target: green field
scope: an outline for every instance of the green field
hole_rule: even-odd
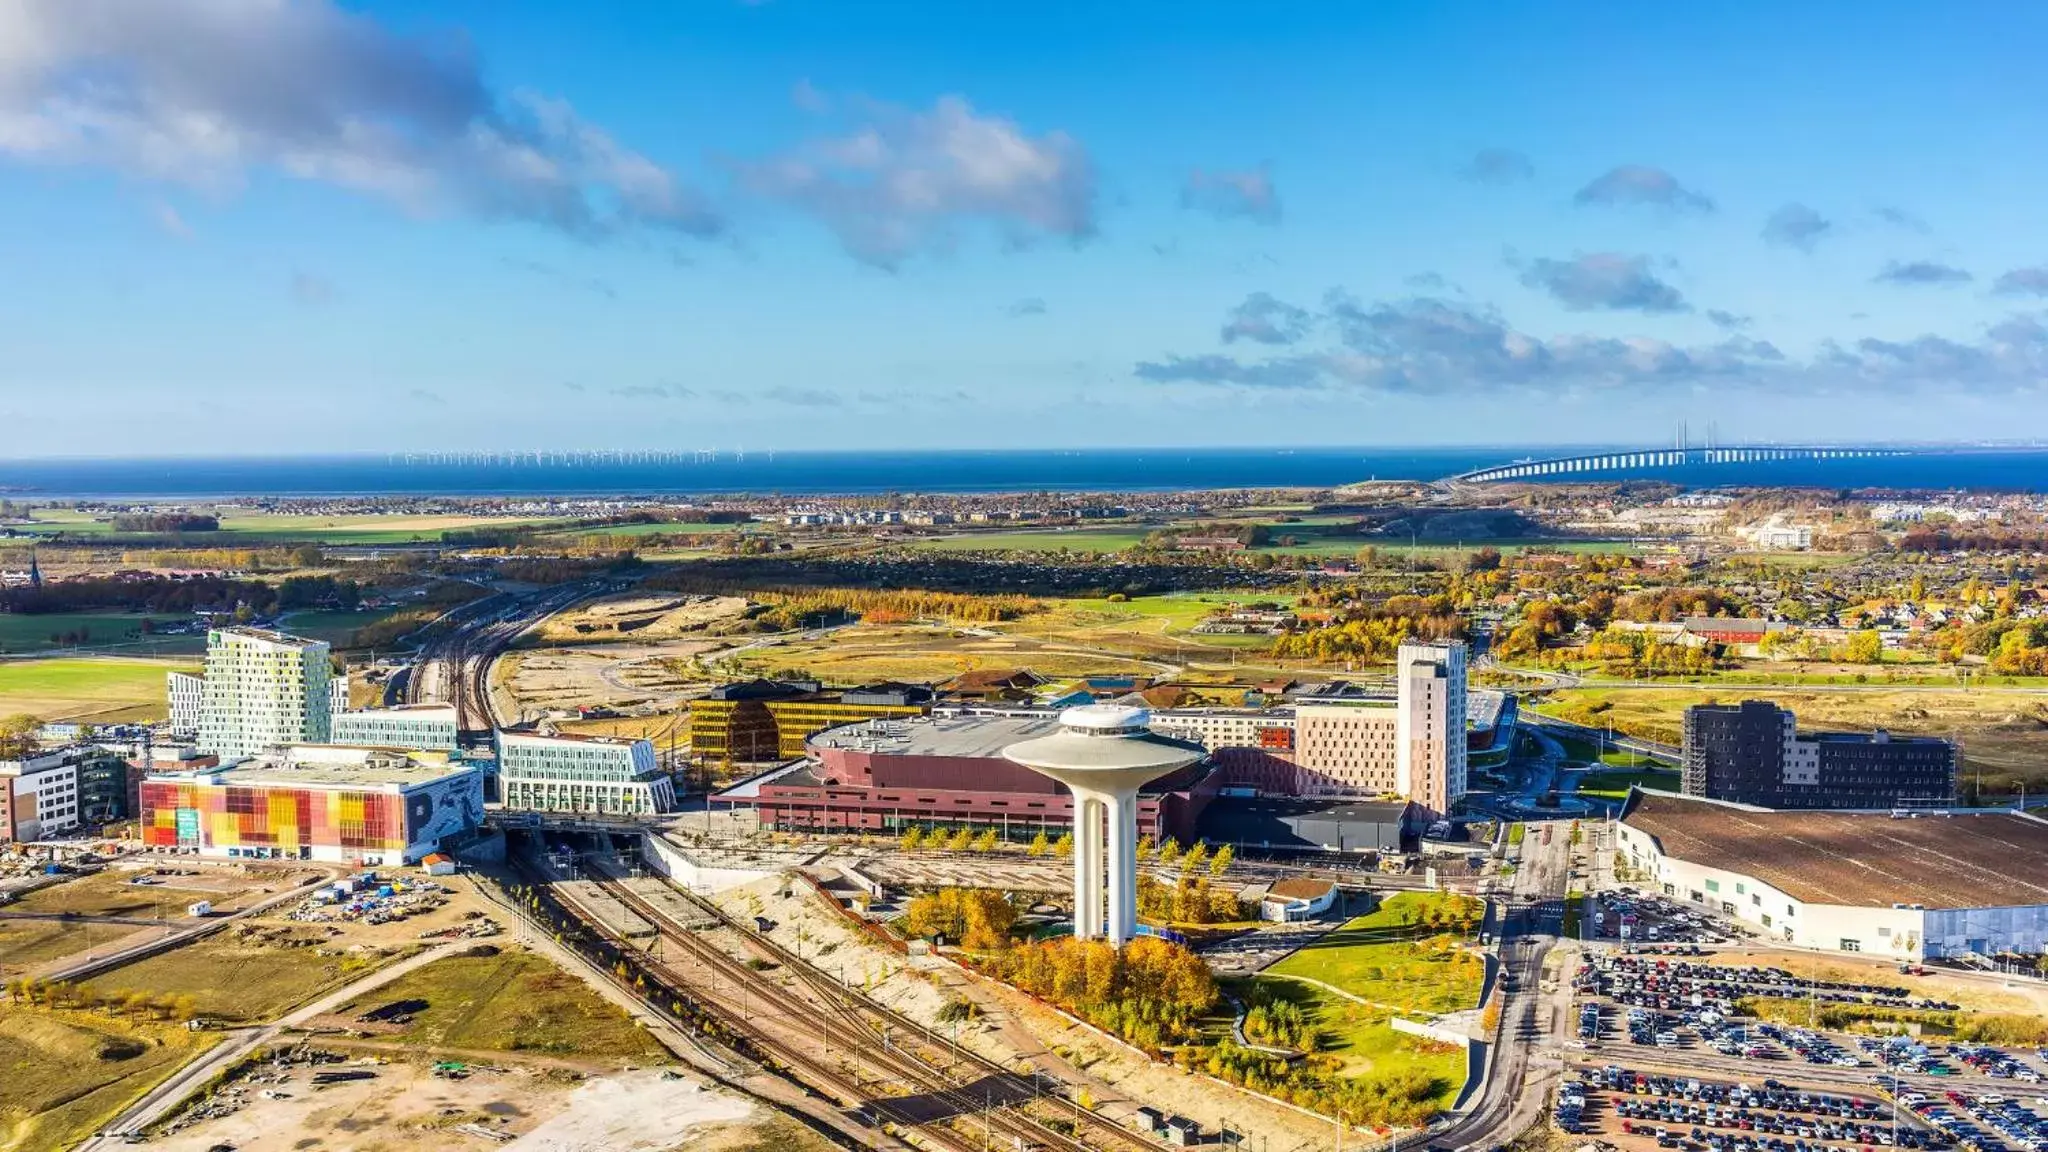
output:
[[[493,517],[462,515],[365,514],[322,516],[296,516],[253,512],[221,515],[219,532],[179,534],[176,539],[194,544],[215,543],[241,545],[265,542],[287,543],[388,544],[439,540],[446,531],[555,523],[553,519]],[[31,524],[14,526],[20,530],[42,535],[113,535],[112,518],[60,509],[38,509]]]
[[[996,530],[919,540],[909,546],[916,550],[950,552],[973,551],[1068,551],[1097,553],[1123,551],[1143,542],[1153,529],[1142,527],[1080,528],[1069,530]]]
[[[290,613],[279,627],[293,635],[325,641],[337,649],[346,646],[357,630],[412,609],[404,608],[373,611],[306,611]]]
[[[625,1060],[640,1064],[666,1061],[666,1050],[621,1011],[543,958],[524,951],[504,951],[492,956],[460,956],[433,962],[338,1010],[338,1014],[354,1016],[403,1000],[424,1000],[428,1006],[418,1011],[395,1037],[408,1044],[431,1049],[464,1049],[540,1053],[603,1060]]]
[[[1447,914],[1458,897],[1444,892],[1403,893],[1390,896],[1380,907],[1300,949],[1266,970],[1271,975],[1301,977],[1319,981],[1386,1009],[1408,1015],[1433,1016],[1476,1007],[1485,969],[1477,955],[1453,948],[1454,936],[1426,934],[1429,918]]]
[[[100,649],[110,648],[139,654],[197,652],[203,649],[203,635],[147,636],[140,631],[145,620],[158,627],[189,621],[189,616],[108,612],[25,614],[0,614],[0,654],[29,653],[76,646]],[[66,635],[83,634],[66,641]]]
[[[1638,786],[1648,789],[1671,792],[1679,792],[1681,781],[1679,773],[1672,771],[1608,771],[1587,773],[1582,779],[1576,791],[1580,795],[1594,798],[1619,800],[1625,798],[1631,787]]]
[[[1304,982],[1263,975],[1231,984],[1240,996],[1291,1002],[1301,1007],[1316,1033],[1316,1053],[1337,1059],[1336,1075],[1347,1078],[1375,1074],[1385,1075],[1413,1070],[1426,1074],[1440,1086],[1435,1108],[1442,1109],[1453,1103],[1465,1079],[1467,1064],[1465,1052],[1447,1045],[1433,1045],[1394,1030],[1388,1022],[1394,1014],[1384,1009],[1363,1005]]]
[[[197,672],[200,666],[195,661],[159,661],[117,658],[52,658],[0,661],[0,715],[27,713],[47,721],[82,720],[97,723],[131,722],[159,718],[167,713],[166,673],[173,670]]]
[[[577,526],[572,524],[549,530],[545,535],[556,536],[609,536],[628,537],[661,536],[718,536],[758,526],[727,523],[674,523],[598,525]]]
[[[4,1146],[12,1152],[47,1152],[72,1147],[125,1107],[217,1041],[218,1033],[196,1033],[168,1024],[145,1024],[95,1012],[8,1005],[0,1008],[0,1065],[9,1071],[0,1081],[0,1123],[6,1131]]]

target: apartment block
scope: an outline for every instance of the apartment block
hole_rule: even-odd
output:
[[[198,735],[198,747],[227,761],[258,755],[273,749],[296,744],[323,744],[330,739],[332,708],[330,650],[328,643],[258,629],[240,627],[212,630],[208,636]]]

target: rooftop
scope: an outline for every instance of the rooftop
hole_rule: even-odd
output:
[[[293,635],[277,631],[242,625],[214,628],[212,631],[227,635],[243,637],[295,648],[326,647],[326,642]]]
[[[1061,712],[1054,732],[1010,745],[1002,751],[1004,758],[1072,784],[1085,779],[1090,787],[1114,783],[1134,788],[1145,774],[1162,775],[1202,759],[1207,751],[1201,743],[1152,732],[1150,711],[1141,707],[1096,704],[1071,708]]]
[[[832,728],[811,738],[812,748],[848,749],[906,756],[994,758],[1009,744],[1053,733],[1059,729],[1058,717],[1051,713],[1033,716],[966,715],[939,719],[914,718],[865,722]]]
[[[1702,866],[1750,875],[1806,903],[1875,907],[1917,903],[1934,909],[2048,904],[2048,821],[1996,811],[1931,814],[1896,819],[1885,813],[1776,811],[1664,794],[1636,792],[1622,821],[1656,838],[1666,854]]]
[[[299,745],[222,768],[162,774],[164,778],[197,779],[207,783],[248,787],[302,787],[368,789],[415,786],[473,769],[452,761],[448,754],[391,748],[375,748],[332,745]]]
[[[638,738],[560,732],[552,734],[530,731],[500,729],[498,735],[501,740],[510,740],[536,742],[552,742],[625,746],[641,742]]]

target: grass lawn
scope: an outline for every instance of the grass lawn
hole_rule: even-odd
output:
[[[156,996],[191,996],[200,1017],[247,1023],[266,1022],[380,965],[386,958],[326,955],[316,946],[280,947],[238,937],[234,928],[207,938],[109,971],[94,979],[95,988],[104,993],[140,991]]]
[[[1454,950],[1450,940],[1439,937],[1408,939],[1431,913],[1444,913],[1458,897],[1447,892],[1396,893],[1370,914],[1354,919],[1267,969],[1273,975],[1311,978],[1402,1014],[1432,1016],[1477,1007],[1485,967],[1476,955]]]
[[[1312,985],[1279,977],[1262,975],[1229,984],[1240,997],[1249,998],[1255,986],[1259,997],[1298,1004],[1316,1031],[1316,1053],[1337,1059],[1336,1076],[1347,1078],[1372,1074],[1387,1075],[1413,1070],[1425,1073],[1439,1086],[1433,1107],[1449,1108],[1464,1084],[1467,1065],[1465,1052],[1447,1045],[1430,1044],[1394,1030],[1388,1023],[1394,1013],[1356,1003]]]
[[[428,1006],[417,1012],[396,1038],[424,1048],[477,1049],[587,1057],[596,1060],[629,1060],[637,1063],[666,1062],[667,1053],[646,1031],[635,1026],[624,1013],[589,990],[581,981],[530,952],[507,950],[493,956],[463,956],[440,960],[405,975],[362,1000],[343,1007],[339,1014],[355,1015],[401,1000],[424,1000]]]
[[[0,1007],[0,1065],[9,1072],[0,1082],[0,1117],[7,1131],[4,1147],[11,1152],[53,1152],[76,1144],[133,1101],[218,1041],[218,1034],[189,1032],[181,1027],[138,1022],[94,1012],[36,1008],[9,1004]]]
[[[1625,798],[1630,788],[1634,786],[1663,791],[1679,792],[1681,784],[1680,774],[1674,771],[1645,770],[1641,771],[1614,771],[1590,772],[1582,778],[1576,793],[1588,797],[1619,800]]]
[[[70,647],[113,648],[142,654],[202,651],[205,638],[199,635],[147,636],[140,631],[145,620],[159,626],[186,622],[190,616],[103,612],[22,615],[0,613],[0,653],[30,653]],[[68,634],[78,634],[70,642],[63,638]]]
[[[291,634],[313,639],[326,641],[335,648],[344,648],[357,630],[412,609],[404,608],[370,611],[303,611],[291,613],[279,627]]]
[[[73,720],[106,723],[160,719],[167,714],[166,673],[173,670],[199,672],[196,661],[160,661],[114,658],[53,658],[0,662],[0,714],[30,713],[46,721]]]

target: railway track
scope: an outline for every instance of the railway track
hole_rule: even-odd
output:
[[[597,870],[590,879],[603,894],[642,921],[665,943],[683,951],[695,972],[665,961],[654,961],[730,1027],[772,1050],[778,1059],[832,1085],[834,1096],[873,1110],[876,1116],[955,1146],[973,1147],[972,1140],[942,1121],[982,1119],[982,1144],[999,1139],[1003,1147],[1088,1152],[1155,1151],[1163,1146],[1059,1095],[1045,1096],[1039,1074],[1017,1074],[844,986],[691,894],[664,888],[699,916],[739,934],[751,948],[792,976],[803,991],[794,991],[677,922],[676,914],[656,906],[615,875]],[[768,1036],[751,1022],[755,1015],[814,1038],[823,1049]],[[852,1081],[831,1054],[835,1048],[855,1065]],[[909,1095],[885,1096],[874,1091],[894,1083],[909,1089]],[[735,1011],[730,997],[741,995],[742,1007]]]

